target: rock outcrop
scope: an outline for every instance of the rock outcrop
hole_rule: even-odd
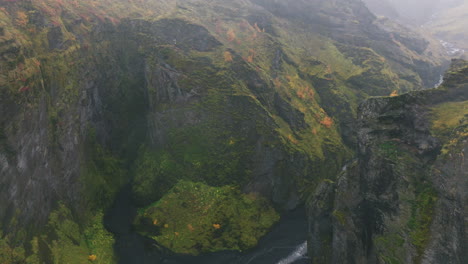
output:
[[[316,192],[310,206],[310,251],[314,263],[463,263],[467,258],[466,252],[467,232],[467,177],[466,162],[464,154],[468,146],[467,137],[468,64],[463,61],[454,61],[452,69],[446,74],[444,84],[436,89],[420,92],[415,92],[395,97],[372,98],[361,104],[359,111],[358,142],[358,158],[343,168],[343,171],[335,183],[323,183]]]

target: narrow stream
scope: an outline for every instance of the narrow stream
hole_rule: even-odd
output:
[[[104,219],[104,223],[107,229],[115,235],[116,241],[114,245],[114,249],[119,260],[119,264],[302,264],[309,263],[306,258],[307,248],[307,225],[305,212],[304,208],[299,208],[293,211],[286,213],[277,224],[273,227],[272,231],[260,240],[259,244],[256,248],[246,252],[227,251],[207,254],[200,256],[190,256],[175,254],[157,245],[154,240],[147,238],[136,233],[132,228],[132,222],[137,213],[136,208],[131,199],[131,187],[127,186],[118,194],[114,203],[107,213]]]

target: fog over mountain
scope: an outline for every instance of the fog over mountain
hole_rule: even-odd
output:
[[[433,15],[450,8],[462,5],[467,0],[364,0],[370,10],[379,15],[383,15],[392,18],[397,18],[403,21],[418,24],[425,24]]]
[[[430,0],[426,1],[418,0],[363,0],[368,8],[376,15],[380,17],[386,17],[396,22],[428,35],[436,38],[443,46],[449,56],[466,58],[465,52],[468,48],[468,36],[466,28],[468,28],[468,0]]]

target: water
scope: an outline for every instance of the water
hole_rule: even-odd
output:
[[[441,75],[440,74],[440,78],[438,82],[438,83],[435,84],[434,88],[437,88],[438,87],[443,83],[444,79],[443,77],[445,76]]]
[[[457,47],[453,44],[445,41],[443,40],[439,40],[442,45],[445,49],[448,55],[453,56],[460,56],[464,54],[465,52],[465,50]]]
[[[307,241],[305,241],[305,242],[298,246],[290,255],[283,259],[278,262],[277,264],[288,264],[295,263],[300,260],[303,259],[308,259],[306,258],[307,250]]]
[[[136,214],[136,208],[132,202],[131,197],[131,188],[127,185],[118,195],[113,205],[107,213],[104,220],[106,228],[114,234],[116,238],[114,248],[119,260],[119,264],[304,264],[309,263],[306,257],[307,249],[306,238],[307,240],[307,224],[305,212],[303,208],[299,208],[284,215],[279,222],[273,227],[271,232],[261,239],[257,247],[247,252],[242,252],[228,251],[213,253],[195,257],[185,255],[175,254],[157,244],[154,240],[147,238],[136,233],[132,228],[132,222]]]
[[[455,44],[451,43],[441,39],[439,39],[439,41],[443,47],[444,47],[447,54],[447,55],[452,56],[461,56],[465,54],[465,50],[456,46]],[[441,13],[439,12],[435,12],[437,13],[432,14],[431,18],[425,23],[422,25],[420,26],[424,28],[426,27],[430,27]]]

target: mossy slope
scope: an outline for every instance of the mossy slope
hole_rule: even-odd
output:
[[[275,222],[279,219],[279,215],[266,199],[253,193],[249,194],[242,194],[235,186],[211,187],[201,183],[195,183],[184,181],[180,181],[161,199],[156,203],[146,208],[142,209],[136,221],[136,228],[145,234],[152,237],[164,246],[178,253],[195,254],[225,250],[243,250],[248,249],[256,245],[259,238],[264,235]]]

